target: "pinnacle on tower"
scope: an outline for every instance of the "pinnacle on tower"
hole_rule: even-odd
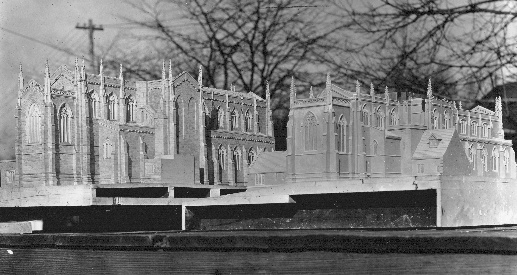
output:
[[[462,106],[462,102],[460,101],[459,100],[458,106],[459,110],[463,110]]]
[[[356,93],[359,94],[360,92],[361,85],[359,81],[357,79],[356,82]]]
[[[375,95],[375,92],[373,83],[371,83],[370,86],[370,95],[373,95],[371,96]]]
[[[169,63],[169,81],[172,81],[172,61],[170,58]]]
[[[166,78],[166,70],[165,61],[166,60],[162,59],[162,80],[165,80]]]
[[[202,87],[202,65],[199,65],[199,70],[198,79],[198,83],[200,90]]]
[[[389,100],[389,93],[388,86],[386,86],[385,89],[385,99],[387,103]]]
[[[269,83],[266,79],[266,99],[270,98],[270,90]]]
[[[291,108],[294,104],[294,102],[296,98],[295,86],[294,81],[294,77],[293,75],[291,79],[290,90],[290,98]]]
[[[326,83],[326,87],[327,91],[330,91],[331,89],[331,80],[330,73],[327,73]]]
[[[51,102],[50,89],[50,75],[49,70],[48,59],[46,60],[45,69],[45,79],[44,90],[44,94],[45,102],[47,103]]]
[[[22,90],[24,86],[24,81],[22,69],[22,65],[20,62],[19,69],[19,89]]]
[[[309,98],[314,98],[313,89],[312,85],[311,87],[310,85]]]
[[[46,60],[45,69],[45,76],[46,78],[50,78],[49,68],[48,59]]]
[[[81,70],[81,79],[83,79],[84,81],[85,77],[85,61],[83,57],[82,61]]]
[[[431,82],[431,78],[429,78],[427,92],[427,97],[428,99],[432,99],[433,97],[432,86]]]
[[[100,60],[99,73],[102,77],[103,74],[103,62],[102,57]]]
[[[121,63],[120,62],[119,69],[119,78],[122,82],[123,80],[123,67]]]

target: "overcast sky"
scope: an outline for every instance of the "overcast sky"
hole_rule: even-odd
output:
[[[127,5],[115,0],[64,1],[46,1],[26,0],[6,1],[0,1],[0,84],[2,88],[0,92],[0,160],[13,153],[15,125],[14,120],[14,110],[18,85],[17,79],[20,62],[23,67],[26,84],[32,77],[42,84],[45,60],[48,59],[51,66],[51,72],[56,69],[58,64],[73,64],[74,57],[42,44],[46,43],[71,50],[81,55],[88,50],[88,40],[87,31],[75,29],[77,23],[84,24],[91,18],[96,25],[103,24],[106,30],[95,32],[95,40],[98,45],[109,45],[120,29],[109,25],[124,23],[123,16],[134,16],[133,10]],[[44,43],[37,43],[21,36],[23,35]]]

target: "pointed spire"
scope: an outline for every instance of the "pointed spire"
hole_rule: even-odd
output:
[[[326,86],[326,92],[327,90],[326,99],[326,103],[327,105],[326,110],[330,111],[331,109],[332,111],[332,85],[330,75],[330,73],[327,73]]]
[[[427,92],[427,98],[429,99],[433,99],[433,94],[432,89],[431,78],[429,78]]]
[[[79,68],[78,59],[79,58],[75,57],[74,72],[74,79],[76,85],[80,80]]]
[[[169,81],[172,81],[172,61],[170,58],[169,63]]]
[[[83,57],[82,61],[81,70],[80,75],[81,73],[81,79],[84,80],[85,78],[85,62]]]
[[[103,62],[102,57],[100,60],[99,73],[102,77],[103,74]]]
[[[269,136],[273,136],[273,130],[271,106],[270,101],[271,103],[270,96],[270,90],[269,83],[266,79],[266,103],[267,107],[266,111],[267,115],[267,135]]]
[[[461,110],[463,110],[462,103],[462,101],[459,101],[458,105],[458,109]]]
[[[314,98],[313,89],[312,85],[311,87],[310,85],[309,98]]]
[[[20,62],[19,69],[19,74],[18,78],[19,82],[19,90],[22,90],[24,86],[24,81],[22,68],[22,64]]]
[[[162,80],[165,80],[166,78],[166,70],[165,61],[166,60],[162,59]]]
[[[202,65],[199,65],[198,81],[199,88],[201,89],[202,87]]]
[[[370,85],[370,95],[374,96],[375,94],[374,86],[372,82]]]
[[[296,97],[295,86],[294,81],[294,77],[293,75],[291,79],[290,90],[290,106],[291,108],[295,105],[294,104]]]
[[[495,112],[497,116],[502,118],[502,101],[500,96],[498,96],[497,98],[496,96],[495,107]]]
[[[270,90],[269,83],[266,79],[266,99],[269,99],[270,97]]]
[[[327,73],[326,83],[326,87],[327,91],[330,91],[331,89],[331,84],[332,86],[330,74],[331,73]]]
[[[119,74],[120,86],[119,95],[119,99],[122,99],[124,96],[124,83],[123,72],[123,68],[122,64],[119,64]],[[120,117],[122,117],[121,115]]]
[[[388,103],[390,99],[389,94],[388,86],[385,87],[385,92],[384,94],[386,103]]]
[[[45,69],[45,76],[46,78],[50,78],[49,68],[48,59],[46,60]]]
[[[45,103],[49,103],[51,102],[50,89],[50,75],[49,71],[48,58],[46,61],[45,67],[45,71],[44,90],[44,99]]]
[[[360,82],[357,80],[356,81],[356,94],[360,94],[361,86]]]

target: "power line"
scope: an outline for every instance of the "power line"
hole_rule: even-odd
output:
[[[57,46],[34,38],[5,28],[4,27],[0,27],[0,29],[12,34],[29,40],[35,42],[52,48],[70,55],[73,56],[75,56],[75,54],[67,50]]]

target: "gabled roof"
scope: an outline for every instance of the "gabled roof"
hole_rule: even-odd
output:
[[[488,109],[479,105],[469,111],[479,113],[490,115],[495,115],[495,112]]]
[[[454,134],[455,128],[445,129],[426,130],[423,134],[417,147],[413,155],[412,159],[437,159],[442,158],[447,149]],[[436,147],[430,147],[429,144],[430,139],[436,139],[441,140]]]
[[[259,154],[254,162],[250,165],[249,172],[250,174],[282,172],[286,172],[286,158],[287,154],[286,151],[275,151],[271,152],[263,152]]]
[[[353,94],[353,93],[333,84],[331,84],[331,87],[332,97],[345,98],[350,98]],[[316,97],[321,98],[325,98],[327,94],[327,90],[326,88]]]

